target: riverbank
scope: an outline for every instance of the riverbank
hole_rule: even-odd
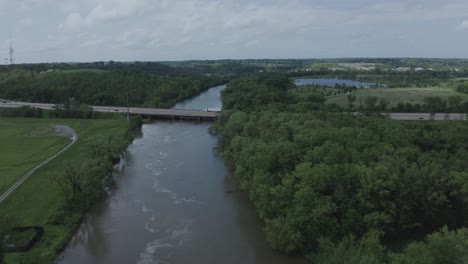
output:
[[[26,181],[0,205],[0,215],[16,226],[43,226],[45,231],[40,241],[28,253],[10,253],[5,256],[6,263],[52,263],[79,226],[85,213],[102,195],[102,179],[112,173],[112,164],[127,147],[131,140],[131,128],[126,120],[121,119],[105,120],[40,119],[20,119],[21,122],[29,122],[33,124],[58,124],[70,126],[78,133],[80,139],[64,153],[40,169]],[[81,183],[81,190],[77,193],[69,188],[63,178],[72,168],[79,168],[83,177],[88,177],[86,181]],[[98,147],[107,158],[95,163],[96,159],[92,153]],[[19,119],[2,119],[17,123]]]
[[[369,263],[449,263],[462,261],[467,258],[463,238],[467,231],[464,227],[466,216],[467,194],[464,190],[468,183],[466,172],[468,168],[465,161],[468,138],[466,122],[407,122],[339,113],[327,112],[325,103],[320,96],[302,97],[288,91],[296,89],[288,79],[270,74],[244,77],[229,85],[224,93],[224,110],[213,129],[224,138],[220,148],[223,157],[233,168],[242,188],[255,205],[258,214],[265,223],[265,230],[269,243],[273,248],[286,253],[301,252],[313,263],[358,263],[365,260]],[[402,252],[393,252],[386,247],[392,244],[407,242],[415,237],[426,237],[426,241],[410,243]]]
[[[98,263],[103,264],[185,263],[198,264],[214,263],[235,264],[305,264],[305,259],[283,255],[271,249],[266,242],[262,224],[256,215],[252,205],[238,189],[223,161],[213,148],[218,144],[218,137],[207,132],[212,123],[186,120],[180,121],[159,120],[142,126],[142,136],[135,139],[128,149],[124,167],[114,175],[115,185],[109,189],[109,198],[100,200],[91,210],[60,258],[60,264]],[[220,92],[226,87],[217,86],[188,101],[183,102],[173,107],[183,109],[221,108]]]

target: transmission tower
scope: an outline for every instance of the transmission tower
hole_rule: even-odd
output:
[[[9,53],[9,57],[10,65],[13,65],[14,63],[14,52],[12,40],[11,36],[11,32],[10,35],[10,40]]]

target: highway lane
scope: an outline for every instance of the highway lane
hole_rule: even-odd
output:
[[[202,110],[171,109],[151,108],[138,108],[132,107],[128,109],[131,114],[135,114],[157,116],[165,116],[172,117],[170,116],[181,117],[194,117],[209,118],[213,118],[217,117],[217,112],[206,112]],[[26,106],[44,109],[47,110],[52,110],[56,108],[56,105],[52,104],[22,102],[4,101],[0,101],[0,107],[19,107]],[[127,107],[101,106],[92,106],[93,111],[100,112],[127,113]]]
[[[390,118],[394,120],[455,120],[466,120],[466,115],[462,113],[437,113],[433,115],[429,113],[390,113]]]
[[[136,108],[132,107],[129,109],[131,114],[136,114],[158,116],[194,117],[201,117],[212,118],[217,116],[218,112],[207,112],[200,110],[169,109],[151,108]],[[389,118],[396,120],[467,120],[466,115],[461,113],[437,113],[433,115],[429,113],[389,113]],[[2,101],[0,103],[0,107],[16,107],[27,106],[50,110],[55,108],[55,104],[32,103],[24,102]],[[104,112],[127,113],[127,107],[101,106],[92,106],[94,112]]]

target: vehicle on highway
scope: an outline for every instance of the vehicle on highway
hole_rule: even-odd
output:
[[[203,111],[206,112],[220,112],[222,111],[221,108],[204,108]]]

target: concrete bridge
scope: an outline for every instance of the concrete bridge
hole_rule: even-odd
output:
[[[173,119],[185,119],[208,120],[215,120],[221,112],[219,111],[189,110],[179,109],[144,108],[136,108],[132,107],[128,109],[131,114],[135,114],[145,116],[152,118]],[[438,113],[434,114],[426,113],[388,113],[388,118],[395,120],[468,120],[467,115],[463,113]],[[0,101],[0,107],[16,107],[27,106],[49,110],[55,109],[57,105],[51,104],[20,102],[6,101]],[[120,113],[127,113],[127,107],[97,106],[92,106],[93,110],[97,112]],[[353,115],[362,115],[357,112]]]
[[[141,108],[129,107],[131,108],[123,107],[101,106],[92,106],[93,111],[97,112],[118,113],[127,113],[127,109],[131,115],[141,115],[154,118],[173,119],[186,119],[209,120],[215,120],[218,116],[219,112],[216,111],[214,112],[199,110],[170,109],[152,108]],[[56,108],[57,105],[51,104],[20,102],[6,101],[0,102],[0,107],[16,107],[28,106],[48,110],[52,110]]]

